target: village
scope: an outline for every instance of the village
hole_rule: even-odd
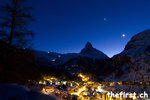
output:
[[[85,75],[81,73],[79,73],[78,76],[83,81],[62,81],[53,76],[44,76],[42,81],[41,79],[37,84],[41,88],[41,92],[48,95],[54,95],[62,99],[67,100],[125,100],[128,98],[114,98],[108,97],[107,93],[111,91],[115,92],[119,92],[123,90],[122,89],[114,88],[117,86],[127,85],[129,88],[129,85],[135,85],[135,84],[139,86],[142,85],[149,85],[150,83],[148,82],[137,82],[133,83],[129,81],[125,82],[98,82],[92,81],[90,77]],[[132,100],[137,100],[137,97],[133,97],[129,99]]]

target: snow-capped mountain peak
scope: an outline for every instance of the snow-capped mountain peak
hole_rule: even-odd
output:
[[[89,42],[87,42],[85,46],[85,48],[93,48],[92,44]]]
[[[109,57],[102,52],[93,47],[91,43],[89,42],[87,42],[85,46],[81,51],[80,54],[81,54],[91,57],[102,59],[108,59]]]

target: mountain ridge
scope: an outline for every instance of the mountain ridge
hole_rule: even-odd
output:
[[[125,49],[119,54],[115,55],[112,59],[112,64],[116,67],[114,67],[115,69],[113,73],[109,75],[109,77],[105,80],[108,81],[124,81],[129,80],[133,82],[145,81],[149,81],[150,76],[149,71],[150,73],[150,66],[149,68],[150,62],[150,29],[143,31],[133,36],[130,41],[129,41],[125,47]],[[120,73],[118,72],[122,72],[122,74],[117,78],[116,76],[118,75],[115,73]]]
[[[50,64],[48,65],[54,66],[63,64],[70,60],[74,58],[81,57],[88,57],[94,59],[109,59],[109,57],[105,54],[95,48],[93,48],[92,44],[89,42],[87,42],[85,46],[81,51],[80,53],[71,53],[63,54],[51,52],[37,51],[35,49],[34,53],[37,58],[38,61],[39,59],[39,63],[41,58],[41,63]]]

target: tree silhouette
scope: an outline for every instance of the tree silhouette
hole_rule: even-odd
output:
[[[9,50],[11,46],[14,46],[18,48],[25,48],[31,46],[28,44],[30,44],[33,37],[33,33],[28,27],[29,23],[34,20],[30,13],[30,11],[33,9],[30,7],[26,7],[25,4],[26,0],[7,0],[6,4],[0,6],[0,14],[1,12],[0,19],[0,38],[8,43]]]
[[[0,39],[4,40],[7,44],[8,45],[6,51],[7,49],[6,58],[6,64],[4,68],[4,81],[8,81],[7,80],[9,76],[10,75],[8,75],[10,71],[13,68],[11,64],[10,65],[11,61],[15,58],[14,52],[12,51],[16,50],[12,48],[15,48],[13,47],[21,49],[25,48],[29,48],[31,46],[31,42],[33,37],[33,32],[29,29],[29,25],[31,21],[34,21],[33,17],[31,16],[30,12],[32,9],[32,7],[27,7],[26,4],[26,0],[6,0],[5,4],[0,6]]]

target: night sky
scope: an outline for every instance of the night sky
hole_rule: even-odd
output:
[[[132,36],[142,31],[150,28],[150,0],[28,0],[30,5],[34,7],[32,13],[36,20],[31,26],[35,33],[35,37],[33,41],[33,48],[37,50],[48,51],[62,53],[68,53],[79,52],[85,45],[87,41],[91,42],[93,46],[106,54],[111,57],[115,54],[119,53],[123,50],[125,46]],[[122,38],[122,34],[125,34],[126,36]]]

